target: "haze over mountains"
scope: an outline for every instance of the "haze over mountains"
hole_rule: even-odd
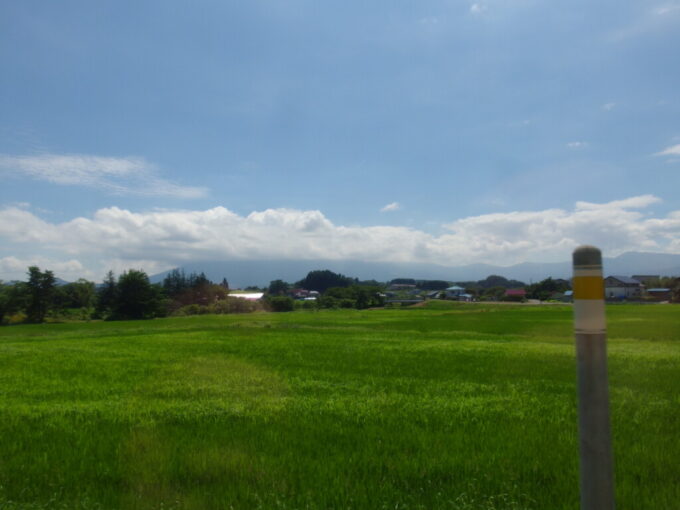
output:
[[[251,285],[264,286],[276,279],[292,282],[300,280],[311,270],[326,269],[363,280],[374,279],[380,281],[387,281],[400,277],[420,279],[440,279],[450,281],[465,281],[482,279],[489,275],[494,274],[526,282],[539,281],[548,277],[559,278],[571,278],[571,261],[552,263],[537,263],[529,262],[506,267],[482,264],[449,267],[431,264],[415,263],[372,262],[343,260],[232,260],[230,261],[211,261],[190,263],[180,267],[186,272],[204,272],[210,280],[218,282],[226,277],[232,289]],[[667,276],[680,276],[680,254],[668,254],[637,252],[628,252],[613,258],[604,258],[604,275],[653,274]],[[151,276],[151,282],[161,282],[167,272]]]

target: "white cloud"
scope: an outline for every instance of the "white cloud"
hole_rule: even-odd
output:
[[[81,277],[95,278],[95,276],[92,272],[85,268],[81,262],[75,259],[65,260],[52,259],[47,257],[36,257],[20,258],[12,256],[0,258],[0,275],[4,276],[5,280],[9,281],[13,279],[24,280],[26,279],[27,268],[31,266],[37,266],[43,269],[48,269],[54,272],[56,276],[66,280],[75,280]]]
[[[614,109],[616,107],[616,103],[612,102],[610,102],[602,105],[602,109],[606,111],[610,111]]]
[[[579,141],[572,141],[574,142],[569,142],[566,144],[568,148],[573,149],[577,149],[586,147],[588,145],[587,142]]]
[[[142,195],[165,196],[180,198],[197,198],[207,195],[205,188],[181,186],[159,177],[155,166],[141,158],[117,158],[75,154],[68,155],[44,154],[35,156],[18,156],[0,155],[0,171],[5,174],[19,174],[40,180],[62,185],[74,185],[100,189],[114,194],[125,195]]]
[[[669,30],[676,30],[677,14],[680,13],[680,3],[675,2],[658,6],[654,8],[647,10],[641,15],[634,19],[632,23],[626,26],[620,27],[609,34],[608,39],[612,42],[620,42],[630,38],[642,36],[651,33],[659,33]]]
[[[680,4],[676,3],[674,4],[668,4],[655,8],[653,12],[657,15],[662,16],[672,13],[672,12],[680,10]]]
[[[655,155],[660,156],[680,156],[680,144],[676,144],[678,145],[671,146],[667,148],[662,151],[655,154]]]
[[[648,207],[653,204],[661,202],[661,199],[653,195],[647,194],[621,200],[613,201],[607,203],[601,204],[592,203],[581,201],[576,202],[576,210],[579,211],[585,210],[620,209],[639,209]]]
[[[470,12],[474,15],[480,15],[487,11],[487,9],[488,9],[486,5],[481,3],[473,3],[470,8]]]
[[[445,225],[446,232],[438,236],[409,227],[335,225],[319,211],[304,211],[288,209],[270,209],[241,216],[221,207],[200,211],[158,211],[137,213],[115,207],[98,210],[93,217],[79,217],[64,223],[49,223],[28,211],[13,207],[0,210],[0,243],[7,256],[28,248],[34,253],[51,253],[49,263],[38,263],[39,267],[55,268],[57,263],[70,264],[69,275],[78,271],[75,262],[81,263],[87,273],[101,278],[110,267],[117,271],[131,267],[144,269],[151,274],[188,261],[241,259],[301,259],[354,260],[431,263],[450,266],[481,262],[503,265],[510,265],[525,261],[559,261],[568,259],[572,249],[581,244],[596,244],[608,257],[632,250],[680,252],[680,211],[672,212],[665,217],[653,217],[641,210],[661,201],[650,194],[600,204],[578,202],[572,210],[556,209],[489,214],[464,218]],[[28,261],[6,257],[0,269],[0,278],[7,279],[9,270],[20,266],[23,273]]]
[[[399,203],[397,202],[393,202],[386,205],[382,208],[381,207],[380,212],[389,212],[399,210],[401,207]]]

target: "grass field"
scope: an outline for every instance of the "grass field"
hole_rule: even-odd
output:
[[[438,509],[578,509],[578,463],[574,357],[570,307],[433,303],[427,307],[397,310],[339,311],[189,317],[141,322],[56,324],[0,328],[0,509],[211,509],[292,508]],[[618,509],[680,509],[680,307],[621,305],[608,308],[611,395]]]

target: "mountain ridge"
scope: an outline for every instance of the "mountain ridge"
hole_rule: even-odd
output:
[[[205,273],[210,280],[218,282],[226,278],[232,288],[244,287],[249,285],[266,286],[271,280],[279,279],[290,282],[301,280],[311,270],[326,269],[362,280],[388,281],[396,278],[437,279],[449,281],[469,281],[482,279],[494,274],[526,282],[539,281],[548,277],[559,278],[570,278],[572,269],[570,261],[558,262],[526,262],[510,266],[497,266],[489,264],[470,264],[462,266],[444,266],[432,264],[414,263],[372,262],[345,260],[242,260],[193,262],[178,267],[188,273]],[[615,257],[603,259],[604,276],[615,275],[651,274],[665,276],[680,276],[680,254],[668,254],[648,252],[627,252]],[[170,271],[166,271],[150,276],[152,282],[161,282]]]

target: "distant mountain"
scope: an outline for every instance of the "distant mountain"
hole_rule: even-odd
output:
[[[570,261],[551,263],[524,263],[506,267],[483,264],[449,267],[431,264],[323,260],[234,260],[226,261],[195,262],[181,266],[187,274],[204,272],[209,279],[216,282],[226,278],[232,288],[243,287],[250,285],[265,286],[272,280],[279,279],[290,282],[301,280],[311,270],[326,269],[363,280],[374,279],[380,281],[388,281],[395,278],[438,279],[450,281],[466,281],[483,279],[492,274],[527,282],[541,280],[548,277],[559,278],[570,278],[572,270]],[[611,275],[655,274],[670,276],[680,276],[680,254],[668,254],[629,252],[614,258],[604,258],[604,276]],[[161,282],[168,272],[164,272],[151,276],[151,282]]]

